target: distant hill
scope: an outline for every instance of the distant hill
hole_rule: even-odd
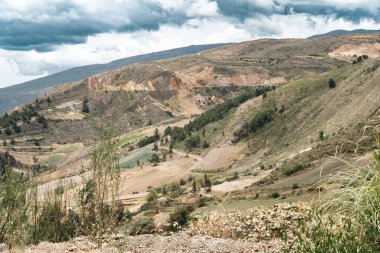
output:
[[[337,30],[331,31],[327,33],[323,34],[314,35],[308,38],[312,39],[325,37],[330,36],[341,36],[355,34],[367,34],[380,33],[380,30],[369,30],[361,29],[357,29],[355,30],[350,30],[352,31],[346,30]]]
[[[104,64],[96,64],[77,67],[60,72],[41,78],[18,84],[0,89],[0,113],[3,113],[14,107],[34,99],[61,84],[79,81],[93,75],[118,68],[125,66],[129,64],[160,60],[180,56],[195,54],[202,51],[222,46],[227,44],[208,44],[206,45],[195,45],[163,51],[157,52],[134,56],[117,60]]]

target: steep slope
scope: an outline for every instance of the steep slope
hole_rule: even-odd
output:
[[[131,64],[143,62],[159,60],[191,54],[194,54],[205,50],[222,46],[227,44],[210,44],[208,45],[196,45],[180,48],[129,57],[117,60],[104,64],[97,64],[78,67],[70,69],[41,78],[4,88],[0,88],[0,113],[3,113],[15,106],[25,103],[51,90],[55,87],[61,84],[79,81],[87,77],[103,72],[122,67]]]

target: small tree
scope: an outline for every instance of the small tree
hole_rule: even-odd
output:
[[[153,163],[159,163],[160,162],[159,157],[160,156],[156,153],[153,153],[150,159],[150,162]]]
[[[5,134],[7,135],[11,135],[12,133],[11,129],[8,127],[5,129]]]
[[[7,146],[7,144],[6,140],[3,140],[3,146]]]
[[[0,176],[0,243],[13,243],[18,241],[22,237],[21,234],[24,231],[26,223],[28,219],[27,213],[28,207],[27,201],[28,185],[26,178],[19,174],[13,173],[12,170],[8,169],[5,174]]]
[[[11,145],[15,145],[15,140],[12,138],[10,142]]]
[[[173,153],[173,145],[171,142],[169,146],[169,152],[168,150],[169,154],[171,154]]]
[[[88,99],[86,96],[83,100],[82,105],[82,112],[84,113],[88,113],[90,112],[88,104]]]
[[[150,188],[152,189],[149,189],[149,193],[146,198],[146,200],[149,204],[150,203],[156,200],[157,198],[158,200],[158,195],[155,189],[154,188]]]
[[[206,191],[206,192],[210,192],[211,190],[212,183],[210,179],[208,178],[206,174],[204,176],[204,181],[203,181]]]
[[[336,87],[336,84],[334,80],[332,79],[330,79],[328,83],[329,88],[332,89]]]
[[[158,145],[156,141],[154,144],[153,150],[157,152],[158,150]]]
[[[162,193],[165,197],[168,193],[167,187],[165,184],[162,188]]]
[[[99,143],[91,154],[91,163],[89,169],[89,177],[86,176],[84,180],[84,185],[79,194],[79,202],[82,224],[82,229],[85,234],[100,237],[107,231],[112,231],[117,224],[117,214],[118,210],[117,201],[119,195],[120,177],[120,171],[118,155],[118,140],[113,137],[113,133],[109,125],[100,127],[99,132]]]
[[[319,131],[319,136],[318,134],[319,140],[323,141],[322,140],[324,139],[325,135],[324,131],[320,130],[322,131]]]
[[[196,180],[193,180],[192,187],[192,192],[195,193],[198,191],[197,183]]]

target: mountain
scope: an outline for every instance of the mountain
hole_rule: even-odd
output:
[[[227,44],[210,44],[206,45],[195,45],[163,51],[140,55],[130,57],[117,60],[104,64],[96,64],[72,68],[67,70],[44,77],[8,87],[2,88],[0,90],[0,113],[3,113],[15,106],[26,103],[26,102],[36,98],[51,90],[58,85],[66,83],[75,82],[96,74],[118,68],[131,64],[142,62],[154,61],[191,54],[195,54],[205,50],[222,46]]]
[[[348,30],[344,30],[340,29],[342,30],[337,30],[331,31],[327,33],[323,34],[314,35],[308,38],[311,39],[320,38],[330,36],[342,36],[356,34],[369,34],[380,33],[380,30],[370,30],[362,29]]]
[[[280,253],[280,241],[284,234],[294,239],[300,221],[308,222],[310,205],[337,189],[346,193],[348,189],[337,182],[325,181],[332,175],[342,176],[354,172],[366,183],[372,184],[374,177],[368,179],[367,168],[378,165],[375,142],[380,123],[379,89],[380,77],[380,34],[369,34],[364,36],[351,35],[322,37],[313,39],[263,39],[233,44],[207,50],[200,53],[162,60],[132,64],[91,76],[79,81],[60,85],[46,94],[0,118],[0,136],[3,141],[0,152],[7,152],[19,163],[14,172],[35,172],[39,199],[49,201],[49,192],[64,199],[64,206],[88,208],[89,204],[79,200],[83,193],[91,193],[91,185],[86,173],[107,178],[101,173],[92,173],[101,169],[109,170],[112,162],[117,174],[118,214],[127,209],[132,220],[123,223],[125,233],[132,235],[173,229],[179,221],[186,232],[171,235],[202,235],[259,242],[265,249],[256,250],[262,252],[269,248]],[[113,131],[105,132],[97,140],[98,127],[107,123]],[[57,245],[40,244],[34,252],[46,252]],[[149,236],[148,246],[151,250],[153,241],[164,242],[158,234]],[[230,252],[249,252],[254,245],[250,245],[245,249],[235,249]],[[352,195],[348,195],[347,205],[352,205]],[[190,239],[177,238],[186,245]],[[353,187],[355,197],[358,191]],[[166,241],[162,246],[168,249]]]

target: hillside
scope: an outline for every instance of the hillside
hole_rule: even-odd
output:
[[[226,45],[224,44],[212,44],[208,45],[196,45],[180,48],[146,54],[134,56],[117,60],[104,64],[96,64],[77,67],[53,74],[48,76],[23,83],[0,89],[0,113],[4,113],[10,109],[18,105],[23,104],[36,98],[50,91],[59,85],[67,83],[79,81],[93,75],[125,66],[129,64],[166,59],[190,54],[195,54],[205,50]]]
[[[304,39],[264,39],[229,45],[192,55],[157,61],[134,64],[92,76],[78,82],[61,85],[25,107],[19,106],[13,113],[1,118],[4,146],[0,147],[1,152],[7,151],[18,162],[13,170],[36,173],[38,203],[50,203],[49,192],[65,203],[62,219],[65,223],[68,215],[67,207],[83,219],[84,213],[91,212],[93,200],[77,201],[84,191],[91,191],[92,182],[87,179],[96,168],[97,154],[105,155],[107,161],[117,161],[120,179],[117,210],[127,217],[104,246],[107,250],[124,244],[125,235],[131,235],[132,250],[151,250],[155,244],[160,252],[170,252],[175,244],[185,252],[187,240],[192,249],[217,250],[235,240],[241,241],[231,245],[231,252],[239,252],[251,249],[280,253],[284,233],[292,240],[296,238],[296,224],[300,221],[308,221],[307,213],[314,201],[334,190],[335,184],[320,184],[320,180],[357,166],[371,166],[372,150],[375,145],[372,136],[380,122],[380,61],[378,52],[380,34]],[[34,251],[48,249],[79,250],[78,248],[96,252],[97,247],[83,237],[60,244],[44,244],[28,249]],[[113,135],[97,136],[101,124],[109,123]],[[82,235],[92,236],[83,232],[77,232],[69,239]],[[43,234],[45,240],[60,241]],[[166,245],[167,240],[173,240],[172,244]],[[152,236],[140,236],[151,232]],[[107,204],[112,202],[108,196]]]
[[[331,31],[327,33],[323,34],[319,34],[308,37],[311,39],[319,38],[331,36],[342,36],[358,34],[363,34],[361,35],[369,34],[373,34],[380,33],[380,30],[370,30],[360,29],[357,29],[353,30],[337,30]]]

